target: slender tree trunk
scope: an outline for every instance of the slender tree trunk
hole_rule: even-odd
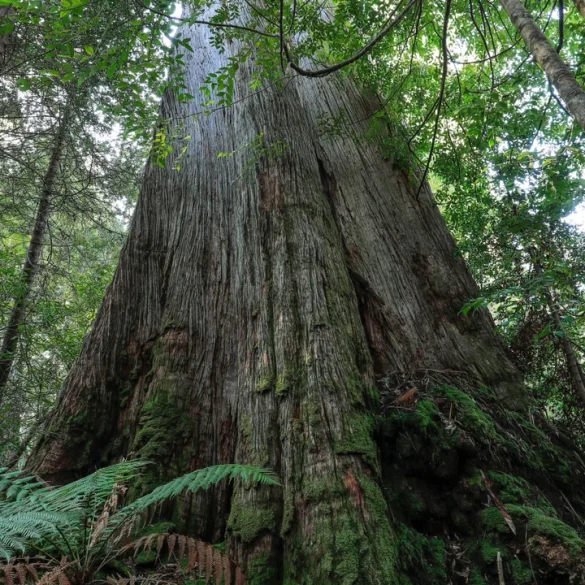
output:
[[[14,301],[10,315],[4,334],[0,350],[0,405],[3,401],[6,387],[14,361],[20,334],[19,330],[24,320],[27,300],[33,287],[35,278],[41,258],[45,235],[51,209],[51,203],[58,174],[59,164],[63,154],[70,114],[70,108],[68,104],[64,110],[52,146],[48,167],[43,179],[37,210],[30,239],[22,269],[20,280],[20,286]]]
[[[378,380],[389,375],[455,371],[490,388],[509,409],[522,409],[527,399],[517,370],[512,366],[485,310],[466,317],[459,315],[460,306],[477,291],[426,184],[420,193],[411,172],[382,154],[381,139],[366,139],[367,121],[380,104],[361,95],[349,81],[336,75],[316,80],[296,77],[277,87],[254,93],[248,88],[255,68],[252,59],[238,69],[232,107],[201,116],[204,98],[182,103],[169,93],[163,98],[162,117],[186,123],[173,129],[192,136],[179,172],[148,165],[128,240],[94,326],[58,400],[43,437],[29,459],[29,467],[55,480],[66,480],[132,452],[157,463],[154,472],[142,478],[143,488],[198,467],[236,461],[270,467],[280,474],[283,489],[238,485],[221,487],[200,497],[181,500],[173,512],[181,528],[211,540],[224,540],[253,583],[329,583],[385,585],[396,582],[399,563],[381,470],[381,457],[373,432],[380,404]],[[238,52],[237,42],[215,48],[206,29],[195,28],[187,32],[196,51],[185,55],[187,92],[197,96],[204,79]],[[345,118],[347,131],[343,136],[322,134],[323,120]]]
[[[0,36],[0,73],[4,69],[11,59],[11,41],[12,33],[7,33]],[[0,24],[4,23],[6,18],[15,12],[13,6],[7,5],[9,6],[0,6]]]
[[[549,287],[545,285],[543,291],[552,319],[555,330],[562,333],[561,342],[562,351],[565,357],[571,383],[576,394],[585,407],[585,379],[579,361],[572,345],[571,341],[566,334],[565,329],[562,325],[558,301],[554,296]],[[536,252],[531,248],[530,255],[535,271],[538,276],[542,276],[543,268]]]
[[[549,290],[545,288],[545,294],[553,320],[553,323],[556,330],[562,332],[561,343],[567,366],[574,390],[585,407],[585,383],[579,362],[570,340],[567,336],[561,322],[560,313],[557,301],[553,297]]]
[[[563,101],[568,111],[580,126],[585,130],[585,90],[579,85],[569,67],[561,58],[520,0],[501,0],[502,5],[508,13],[513,24],[524,40],[529,50],[538,64],[543,70]]]

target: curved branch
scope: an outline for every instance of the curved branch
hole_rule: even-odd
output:
[[[373,47],[386,37],[394,27],[396,27],[405,17],[409,11],[419,0],[411,0],[403,12],[397,17],[383,28],[381,32],[377,35],[361,49],[351,57],[331,66],[316,70],[310,70],[304,69],[294,62],[291,56],[289,47],[283,37],[283,32],[281,29],[281,42],[288,63],[293,70],[302,76],[311,77],[323,77],[339,70],[353,63],[371,51]]]

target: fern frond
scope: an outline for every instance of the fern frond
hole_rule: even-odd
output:
[[[135,515],[162,501],[174,498],[186,490],[194,493],[201,490],[205,490],[225,479],[240,478],[245,481],[270,485],[280,486],[278,478],[272,471],[250,465],[228,464],[223,464],[200,469],[158,487],[148,494],[136,500],[120,512],[124,516]]]
[[[83,519],[92,521],[100,512],[111,497],[114,486],[122,484],[137,476],[142,468],[149,463],[142,461],[127,461],[99,470],[88,476],[65,486],[53,488],[33,476],[25,476],[20,472],[0,471],[0,493],[4,498],[0,503],[0,555],[9,558],[18,553],[22,553],[30,545],[49,536],[59,534],[58,540],[63,542],[63,537],[70,544],[77,542],[83,533]],[[57,580],[63,578],[56,575]]]
[[[140,551],[150,551],[156,541],[157,562],[164,545],[166,544],[166,555],[168,562],[173,561],[180,564],[184,559],[186,563],[185,571],[188,575],[197,569],[199,578],[205,577],[206,584],[215,576],[216,583],[223,583],[230,585],[233,576],[236,576],[236,581],[242,585],[246,583],[245,576],[237,564],[225,553],[208,543],[194,538],[181,535],[163,533],[161,534],[151,534],[143,537],[127,545],[120,550],[120,554],[134,550],[134,559]],[[177,541],[184,543],[178,548],[174,548]]]
[[[6,533],[0,532],[0,554],[8,560],[17,553],[23,553],[26,549],[26,541],[17,534],[6,531]]]
[[[238,478],[244,481],[272,485],[280,485],[277,476],[271,471],[253,466],[232,464],[219,465],[195,471],[159,487],[120,510],[118,508],[118,495],[124,492],[125,484],[137,476],[148,461],[127,461],[98,470],[86,477],[61,487],[53,488],[33,477],[0,469],[0,494],[4,494],[4,500],[0,502],[0,555],[8,559],[50,537],[51,545],[58,550],[67,550],[75,557],[86,546],[86,557],[91,550],[92,562],[97,567],[101,566],[100,555],[112,555],[124,535],[129,538],[141,513],[186,491],[195,492],[206,489],[224,480]],[[141,542],[141,546],[151,548],[156,543],[157,559],[165,544],[173,557],[187,555],[189,568],[193,569],[196,564],[203,573],[216,575],[221,564],[225,582],[230,584],[233,572],[237,584],[243,578],[239,568],[234,569],[225,557],[220,557],[210,545],[180,536],[151,536]],[[67,585],[68,578],[63,564],[44,573],[38,583]],[[92,531],[87,534],[88,525]]]
[[[44,568],[43,563],[26,561],[17,563],[11,562],[4,564],[1,568],[3,575],[3,581],[4,585],[15,585],[16,582],[20,585],[26,585],[27,581],[35,585],[38,583],[39,579],[37,568]]]
[[[67,526],[72,519],[69,515],[43,512],[28,512],[4,513],[0,509],[0,555],[10,559],[14,554],[24,552],[29,543],[57,533],[59,528]]]
[[[138,460],[126,461],[100,469],[88,476],[71,483],[51,490],[45,493],[38,500],[38,504],[45,508],[54,511],[63,512],[75,510],[81,507],[87,507],[89,501],[96,511],[101,509],[105,503],[109,499],[116,484],[126,484],[132,479],[138,476],[140,472],[150,462]]]
[[[60,565],[56,566],[42,576],[36,585],[72,585],[66,573],[66,569],[68,565],[65,563],[61,563]]]
[[[32,476],[24,476],[22,471],[9,471],[5,469],[0,469],[0,499],[2,499],[2,503],[13,500],[18,500],[24,497],[40,490],[44,490],[48,488],[47,484],[39,480],[39,478]]]

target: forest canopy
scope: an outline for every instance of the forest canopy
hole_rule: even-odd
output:
[[[363,558],[382,556],[391,534],[411,547],[421,523],[410,518],[391,530],[373,511],[386,478],[383,445],[396,439],[416,412],[426,433],[434,428],[449,446],[457,425],[453,407],[474,423],[458,444],[435,455],[448,467],[449,452],[474,460],[474,485],[484,485],[493,509],[507,524],[537,525],[537,507],[493,493],[512,491],[493,462],[487,476],[474,459],[482,434],[499,465],[530,469],[518,481],[529,481],[542,462],[518,463],[520,455],[548,440],[535,435],[521,448],[494,405],[485,419],[471,387],[488,388],[495,403],[525,414],[537,433],[554,430],[577,456],[585,444],[585,206],[585,3],[581,0],[376,0],[172,1],[163,0],[0,0],[0,463],[32,486],[31,471],[56,480],[77,478],[136,454],[159,465],[153,477],[121,476],[134,498],[195,469],[222,464],[247,464],[261,479],[264,468],[274,469],[280,478],[264,490],[284,488],[280,496],[240,496],[223,486],[202,502],[220,510],[201,535],[189,524],[200,512],[189,512],[188,535],[219,543],[228,533],[228,563],[249,574],[260,551],[275,558],[301,523],[300,501],[320,501],[298,471],[320,474],[306,430],[303,446],[285,447],[288,435],[323,424],[332,446],[325,467],[349,466],[342,483],[350,496],[369,505],[361,531],[380,534]],[[561,583],[546,566],[548,541],[530,549],[526,535],[522,558],[499,551],[477,566],[457,558],[459,577],[439,571],[434,582],[512,583]],[[394,569],[371,562],[375,569],[345,569],[343,583],[385,583]],[[339,422],[311,393],[327,387],[341,389]],[[183,461],[158,425],[161,412],[167,426],[193,448]],[[585,579],[573,554],[582,542],[576,531],[562,579]],[[282,582],[281,574],[257,582],[324,583],[324,560],[310,577]],[[424,558],[456,523],[425,533]],[[250,528],[245,503],[259,505],[265,522],[257,532]],[[323,190],[323,202],[306,201],[298,194]],[[390,204],[374,184],[403,195]],[[280,522],[280,541],[259,541]],[[377,204],[382,221],[362,219]],[[198,420],[208,407],[213,432]],[[42,518],[30,529],[35,533],[56,518]],[[258,429],[278,417],[273,435]],[[270,498],[282,499],[278,513],[268,507]],[[351,180],[356,176],[373,176],[360,187]],[[117,496],[116,479],[103,492]],[[102,508],[91,510],[95,530]],[[233,323],[230,336],[216,321]],[[544,566],[531,567],[530,550]],[[231,398],[235,385],[248,397]],[[89,411],[104,425],[91,427]],[[101,493],[100,506],[114,505]],[[298,465],[295,452],[309,453]],[[275,403],[256,403],[273,394]],[[328,336],[338,323],[346,328]]]

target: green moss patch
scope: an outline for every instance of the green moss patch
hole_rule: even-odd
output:
[[[374,421],[372,417],[365,414],[353,415],[344,428],[344,434],[334,447],[337,454],[358,454],[364,456],[364,458],[373,468],[377,468],[377,447],[373,439]]]
[[[429,537],[403,524],[399,524],[396,529],[398,550],[399,574],[399,585],[410,585],[414,583],[425,583],[429,585],[443,585],[449,582],[447,571],[447,556],[444,542],[440,538]]]
[[[529,537],[537,535],[548,537],[561,544],[574,554],[583,551],[585,544],[575,529],[559,519],[548,515],[539,509],[520,505],[510,504],[505,508],[512,518],[518,530],[520,526],[526,525]],[[480,517],[482,522],[488,530],[506,534],[511,530],[506,523],[502,514],[497,508],[493,507],[481,512]]]
[[[274,533],[278,533],[278,522],[277,513],[273,506],[268,505],[264,506],[261,502],[246,502],[242,501],[241,495],[237,493],[233,495],[231,512],[228,522],[228,529],[231,533],[240,538],[243,542],[248,543],[254,540],[263,533],[267,531]]]
[[[555,585],[579,581],[582,567],[585,581],[585,542],[581,536],[579,518],[585,518],[585,500],[581,495],[585,468],[576,452],[559,441],[546,419],[534,411],[514,412],[500,404],[493,393],[474,387],[464,381],[460,387],[430,384],[426,381],[419,386],[416,381],[402,383],[404,388],[417,387],[409,401],[398,403],[396,387],[389,386],[385,414],[377,428],[384,477],[391,507],[401,542],[398,555],[402,568],[400,578],[405,585],[424,585],[431,583],[497,584],[498,579],[496,558],[501,555],[506,585],[527,585],[533,582],[531,561],[540,585]],[[516,535],[511,531],[494,499],[502,504],[515,525]],[[438,541],[443,543],[447,563],[434,562],[441,556],[432,553]]]

